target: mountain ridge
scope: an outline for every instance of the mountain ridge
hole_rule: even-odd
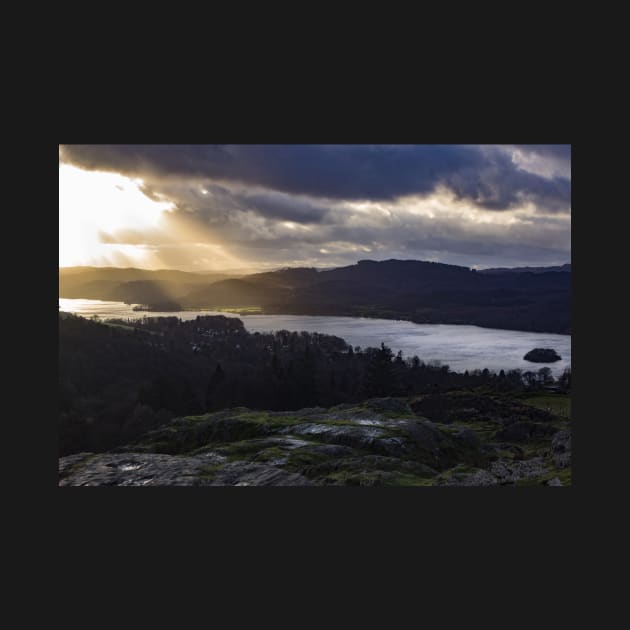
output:
[[[477,271],[480,273],[527,273],[525,272],[534,273],[561,272],[566,272],[571,273],[571,263],[566,263],[561,265],[542,267],[517,267],[511,268],[503,267],[480,269]]]
[[[352,265],[325,270],[300,267],[234,277],[214,276],[178,271],[115,270],[102,268],[92,268],[86,271],[59,271],[59,297],[121,300],[130,303],[153,304],[170,301],[188,308],[218,308],[255,307],[268,314],[331,315],[404,319],[418,323],[439,324],[465,324],[517,330],[570,334],[570,302],[571,272],[560,273],[552,268],[539,268],[535,273],[523,267],[518,272],[480,271],[467,267],[427,261],[393,259],[378,261],[365,259]]]

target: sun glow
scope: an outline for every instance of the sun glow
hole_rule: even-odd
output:
[[[138,245],[103,242],[100,233],[112,233],[123,229],[139,231],[158,227],[163,211],[173,208],[171,203],[153,201],[141,191],[142,180],[133,180],[118,174],[87,171],[65,164],[59,165],[59,266],[88,265],[108,265],[131,264],[143,267],[147,252],[145,248]]]

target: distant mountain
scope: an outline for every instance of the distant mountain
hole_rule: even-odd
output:
[[[134,269],[90,269],[79,271],[60,272],[60,297],[77,297],[124,301],[130,303],[152,304],[173,300],[188,308],[259,307],[266,313],[289,314],[359,316],[403,319],[419,323],[468,324],[497,328],[545,332],[570,333],[570,294],[571,280],[570,265],[548,268],[475,271],[467,267],[422,261],[393,259],[384,261],[362,260],[356,264],[332,269],[292,268],[253,274],[237,279],[175,271],[150,271]]]
[[[148,292],[150,296],[159,293],[170,298],[187,293],[191,290],[191,285],[202,285],[228,278],[227,274],[215,273],[198,274],[174,270],[150,270],[134,268],[94,267],[69,267],[59,269],[59,297],[110,300],[143,303],[147,303],[142,299],[134,299]],[[131,284],[125,288],[124,283],[141,283],[135,285]]]
[[[479,273],[491,274],[502,273],[536,273],[559,272],[571,272],[571,264],[564,264],[564,265],[544,267],[526,267],[504,268],[491,268],[478,270]]]
[[[271,293],[264,283],[250,281],[251,276],[246,279],[233,279],[223,280],[194,290],[178,301],[184,306],[194,308],[239,307],[263,307],[280,299],[286,299],[286,289],[275,287]]]
[[[316,273],[315,282],[305,286],[293,288],[286,299],[269,300],[265,312],[329,315],[346,315],[405,319],[419,323],[472,324],[489,327],[523,330],[570,333],[570,294],[571,274],[554,272],[530,273],[482,274],[466,267],[414,260],[391,260],[381,261],[363,260],[354,265]]]
[[[315,283],[319,280],[319,271],[315,268],[285,268],[276,271],[253,274],[245,278],[249,281],[272,287],[291,288],[303,287]]]

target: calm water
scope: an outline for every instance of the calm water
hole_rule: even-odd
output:
[[[67,299],[59,298],[59,309],[87,317],[97,315],[102,318],[127,318],[138,319],[144,316],[176,316],[184,320],[193,319],[199,315],[221,314],[240,318],[249,332],[266,332],[279,330],[319,332],[339,336],[354,346],[369,347],[378,347],[382,341],[395,352],[401,350],[405,357],[417,355],[425,362],[436,361],[449,365],[453,371],[459,371],[488,368],[493,371],[513,369],[532,370],[548,365],[555,376],[560,375],[566,366],[571,365],[571,335],[525,332],[483,328],[474,326],[419,324],[405,321],[367,318],[289,315],[237,315],[215,311],[145,312],[132,311],[132,306],[119,302],[79,299]],[[563,359],[552,364],[539,364],[525,361],[521,358],[528,351],[537,347],[553,348]]]

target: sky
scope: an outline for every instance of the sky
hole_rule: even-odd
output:
[[[59,145],[59,266],[81,265],[177,269],[188,271],[254,271],[293,266],[332,267],[347,265],[362,260],[412,259],[434,261],[476,268],[557,265],[571,261],[571,145]]]

